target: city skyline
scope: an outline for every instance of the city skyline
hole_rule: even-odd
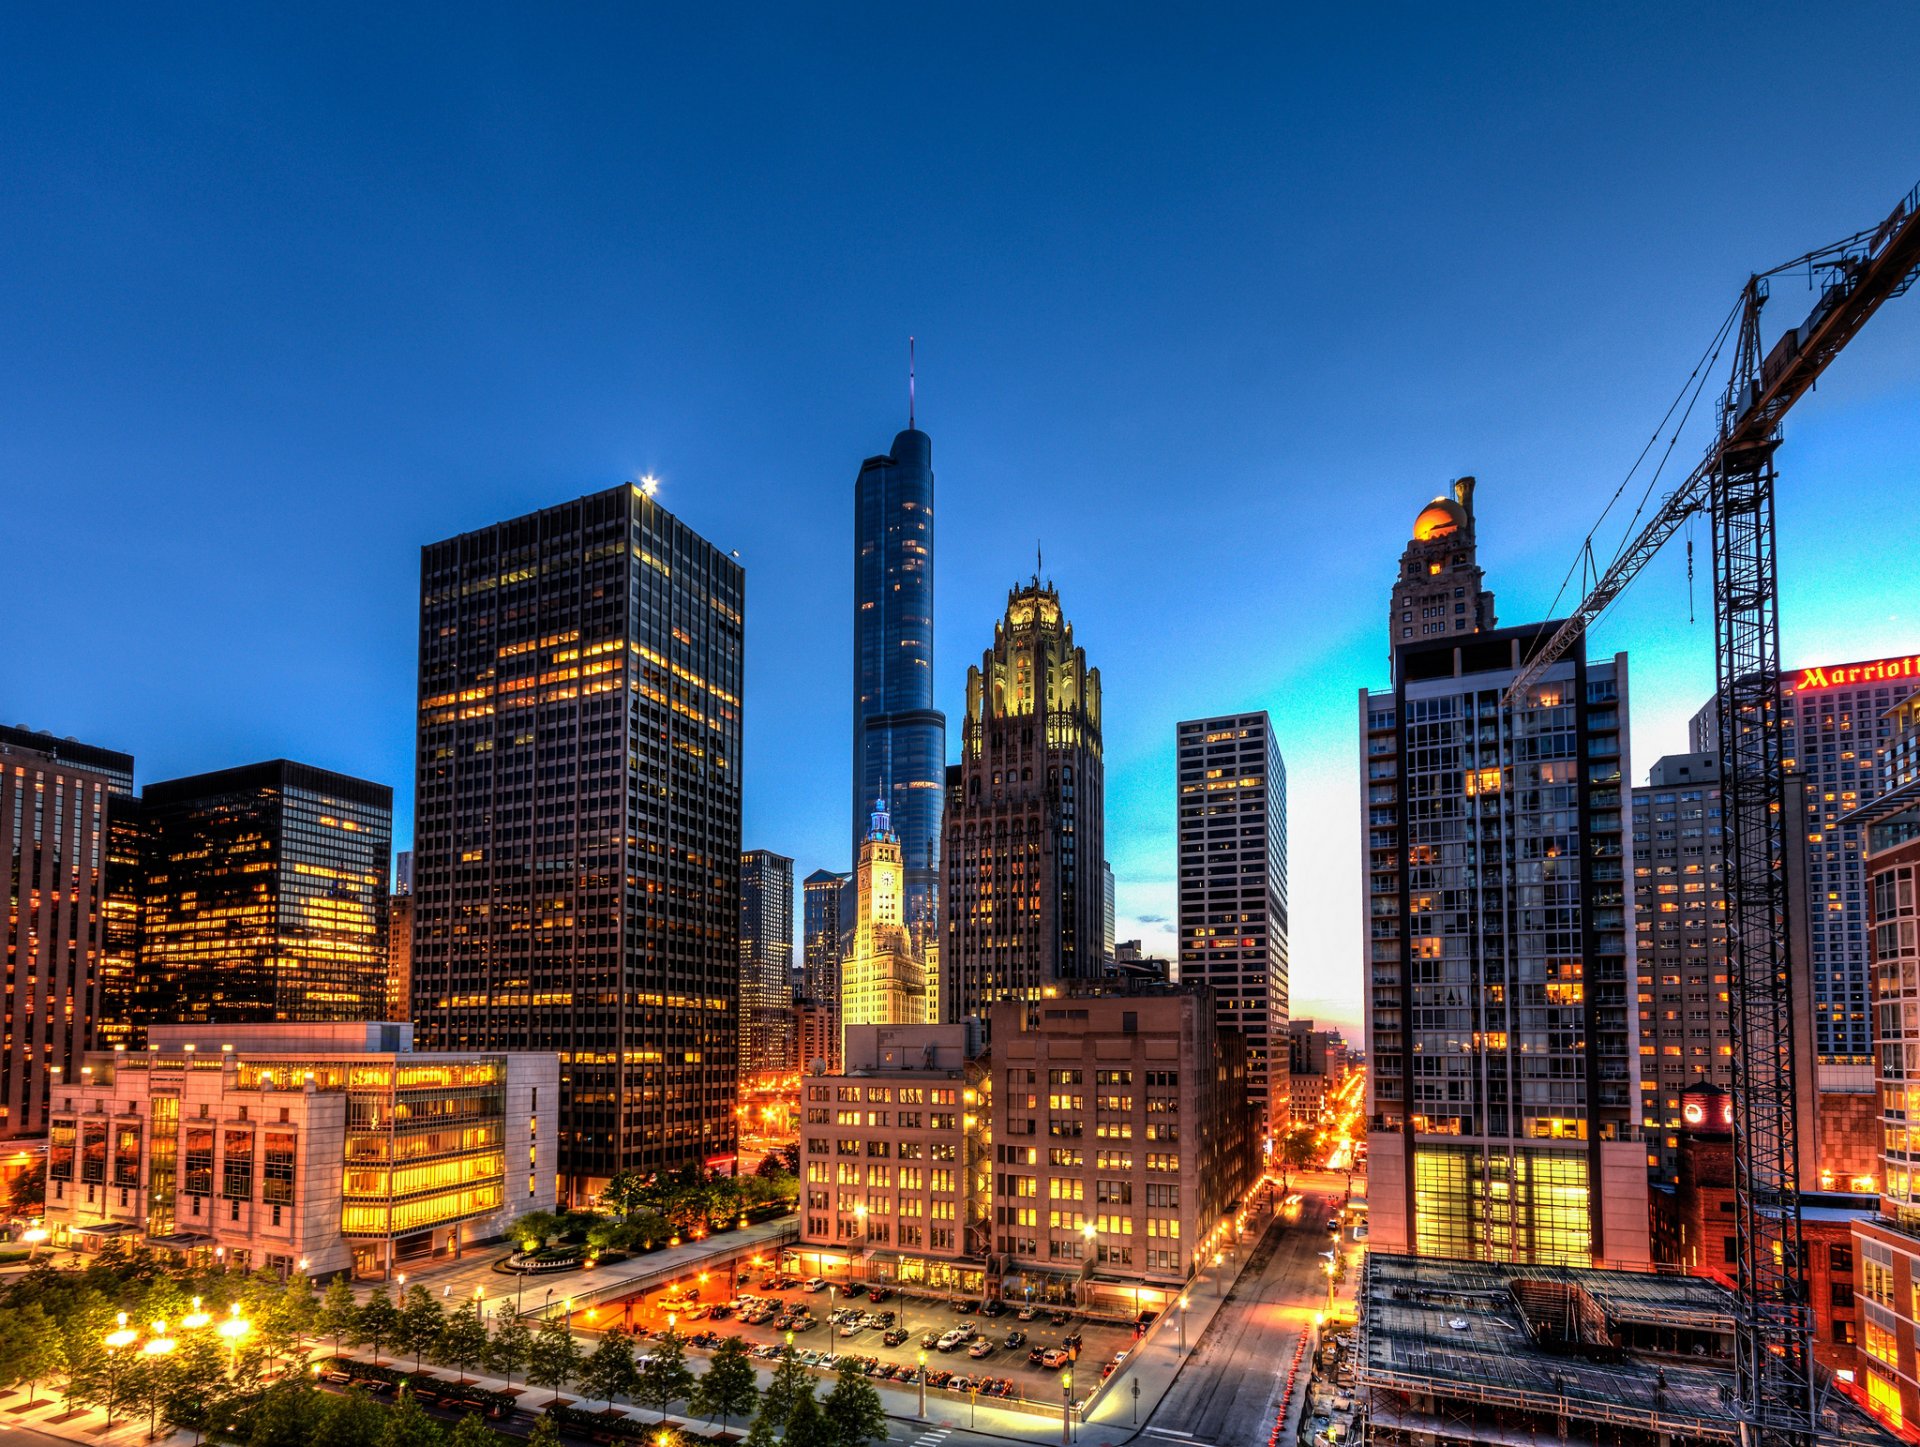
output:
[[[1058,156],[1025,139],[1029,59],[984,59],[985,133],[957,135],[962,68],[931,68],[919,126],[879,135],[836,100],[807,102],[852,163],[794,223],[794,254],[733,301],[718,296],[766,259],[761,216],[822,177],[803,143],[725,127],[681,79],[551,185],[539,176],[584,120],[565,106],[495,173],[413,174],[487,121],[427,118],[481,60],[520,107],[547,109],[564,86],[536,60],[515,71],[498,36],[420,63],[415,101],[383,70],[347,124],[356,143],[392,136],[392,170],[341,160],[309,96],[258,140],[302,187],[221,176],[206,135],[248,105],[247,76],[288,32],[241,28],[199,62],[147,67],[138,26],[59,81],[41,74],[8,104],[36,212],[0,246],[20,284],[8,312],[30,375],[0,398],[0,491],[28,533],[48,533],[79,504],[113,521],[96,542],[98,588],[76,594],[58,551],[21,550],[22,623],[69,645],[0,677],[7,719],[134,754],[143,783],[284,755],[396,787],[395,840],[412,837],[413,567],[419,545],[656,472],[664,501],[751,573],[744,844],[846,871],[847,547],[853,470],[906,420],[905,335],[919,335],[919,421],[941,444],[936,706],[958,718],[967,652],[1039,544],[1098,654],[1109,695],[1107,805],[1122,936],[1173,954],[1176,720],[1265,707],[1288,759],[1293,810],[1327,846],[1295,851],[1293,1010],[1358,1030],[1362,941],[1355,911],[1351,695],[1379,675],[1379,603],[1413,503],[1463,472],[1480,477],[1487,575],[1510,617],[1548,617],[1558,580],[1744,276],[1876,214],[1913,168],[1873,121],[1901,96],[1915,45],[1897,34],[1859,55],[1851,90],[1815,118],[1751,117],[1750,87],[1831,39],[1813,19],[1784,16],[1703,85],[1689,58],[1720,41],[1707,18],[1661,17],[1630,37],[1595,37],[1562,20],[1518,33],[1455,17],[1429,62],[1410,33],[1358,82],[1305,80],[1296,101],[1251,111],[1233,77],[1306,39],[1351,62],[1360,35],[1202,23],[1151,67],[1147,39],[1122,22],[1047,105],[1085,112]],[[1905,369],[1920,316],[1893,307],[1791,419],[1780,458],[1784,662],[1793,666],[1892,656],[1920,648],[1920,602],[1892,576],[1850,563],[1865,539],[1896,534],[1917,431]],[[1686,719],[1712,695],[1708,589],[1671,552],[1595,631],[1595,652],[1628,651],[1636,680],[1633,758],[1683,750]],[[399,234],[361,243],[353,207],[311,214],[360,187],[421,198]],[[790,62],[753,46],[747,71],[863,66],[900,37],[889,29],[832,58],[810,43]],[[711,216],[692,203],[716,163],[773,153]],[[843,264],[835,249],[884,183],[903,210]],[[70,174],[91,159],[129,188],[108,228]],[[17,18],[23,47],[56,58],[79,44],[75,27]],[[591,194],[628,166],[640,171],[647,223]],[[1189,613],[1141,582],[1196,554]],[[547,229],[475,241],[529,199],[553,203]],[[1227,166],[1272,177],[1223,208],[1198,205]],[[1762,175],[1720,165],[1734,124],[1777,166]],[[192,184],[132,183],[150,144],[166,151]],[[1336,278],[1392,260],[1399,278],[1356,302]],[[1446,249],[1411,266],[1411,208]],[[1630,124],[1616,120],[1621,74],[1651,99]],[[1417,145],[1412,175],[1378,169],[1390,145]],[[80,123],[83,75],[116,106]],[[1345,136],[1311,162],[1281,141]],[[247,671],[205,668],[216,647],[250,658]],[[1387,87],[1404,100],[1394,120],[1365,114]],[[1432,123],[1419,142],[1400,133],[1409,104]],[[613,259],[559,242],[572,223]],[[1173,112],[1192,114],[1193,135],[1161,131]],[[302,85],[315,59],[277,61]],[[235,304],[204,305],[216,274]],[[893,226],[951,229],[910,243]],[[252,547],[267,526],[297,546]],[[705,135],[684,161],[652,158]],[[1043,25],[1036,56],[1067,38]],[[1155,103],[1127,114],[1150,77]]]

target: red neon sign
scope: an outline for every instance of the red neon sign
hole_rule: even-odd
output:
[[[1904,680],[1920,681],[1920,653],[1867,662],[1839,665],[1806,667],[1801,672],[1793,690],[1799,692],[1859,684]]]

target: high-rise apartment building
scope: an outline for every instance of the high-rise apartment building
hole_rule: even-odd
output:
[[[794,1022],[789,975],[793,948],[794,860],[764,849],[741,854],[740,977],[740,1076],[743,1081],[776,1079],[786,1073],[794,1049],[790,1037]]]
[[[831,1041],[828,1068],[839,1069],[840,1012],[842,964],[848,942],[846,925],[850,875],[821,869],[810,874],[802,883],[803,923],[801,982],[795,999],[824,1008],[827,1013],[826,1037]],[[815,1057],[801,1050],[802,1070]]]
[[[1221,1012],[1221,1025],[1238,1031],[1247,1042],[1249,1087],[1263,1130],[1273,1130],[1289,1119],[1287,1034],[1289,1013],[1286,800],[1286,769],[1268,714],[1260,711],[1178,723],[1177,728],[1179,879],[1178,920],[1180,979],[1209,986]]]
[[[980,665],[969,668],[961,763],[949,771],[945,855],[947,879],[941,989],[943,1017],[955,1021],[982,1014],[999,999],[1036,1000],[1068,980],[1097,978],[1103,971],[1104,846],[1100,676],[1075,641],[1054,586],[1036,576],[1031,585],[1014,589]]]
[[[901,843],[891,827],[884,798],[876,799],[867,836],[861,845],[854,880],[855,913],[853,946],[842,964],[840,1015],[844,1042],[847,1027],[874,1025],[920,1025],[935,1017],[933,989],[913,931],[905,924],[906,894]]]
[[[1703,1085],[1731,1089],[1732,1044],[1724,899],[1720,759],[1714,752],[1667,755],[1651,765],[1648,784],[1633,788],[1633,849],[1642,1125],[1651,1166],[1669,1183],[1676,1181],[1684,1094]]]
[[[933,661],[934,567],[934,488],[930,437],[910,426],[895,437],[889,454],[869,458],[861,465],[855,488],[853,764],[851,786],[851,848],[857,857],[875,799],[883,799],[899,838],[905,871],[905,922],[923,959],[932,957],[939,945],[943,788],[946,768],[945,715],[935,708]]]
[[[637,486],[626,485],[428,546],[423,550],[415,853],[414,1020],[424,1049],[547,1050],[562,1057],[560,1164],[568,1199],[582,1200],[619,1170],[666,1171],[735,1155],[744,571]]]
[[[1553,624],[1498,630],[1473,627],[1395,641],[1393,690],[1359,696],[1369,940],[1367,987],[1372,1238],[1377,1250],[1563,1264],[1650,1260],[1645,1150],[1638,1138],[1638,1051],[1627,958],[1633,863],[1626,800],[1628,687],[1625,655],[1592,663],[1578,644],[1510,707],[1504,693]],[[1426,568],[1454,566],[1477,578],[1466,501],[1453,512],[1436,502],[1422,512],[1399,572],[1402,582]],[[1461,559],[1441,565],[1432,551],[1445,542]]]
[[[146,785],[141,805],[140,997],[145,1018],[165,1023],[371,1021],[387,1016],[389,871],[391,865],[392,791],[389,787],[300,763],[278,760]]]
[[[133,761],[128,755],[18,728],[0,726],[0,865],[5,866],[7,911],[0,921],[6,976],[6,1029],[0,1055],[0,1139],[39,1135],[46,1132],[52,1087],[78,1073],[83,1052],[95,1043],[105,995],[103,972],[107,954],[105,899],[110,800],[131,790]]]
[[[1916,1385],[1915,1362],[1920,1359],[1920,955],[1920,693],[1911,692],[1911,678],[1904,697],[1871,723],[1881,748],[1880,767],[1867,789],[1870,798],[1840,824],[1864,844],[1866,937],[1874,979],[1875,1069],[1882,1140],[1879,1212],[1873,1219],[1854,1222],[1855,1291],[1861,1312],[1859,1347],[1865,1358],[1864,1385],[1871,1411],[1895,1429],[1920,1422],[1920,1386]]]
[[[395,894],[390,901],[388,967],[385,1018],[394,1021],[407,1020],[412,1008],[412,966],[414,901],[411,894]]]

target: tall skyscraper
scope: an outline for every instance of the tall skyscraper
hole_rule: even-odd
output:
[[[1868,1067],[1872,1059],[1871,985],[1861,829],[1841,819],[1874,793],[1876,759],[1890,736],[1892,709],[1920,683],[1920,653],[1852,663],[1811,665],[1782,674],[1782,749],[1786,770],[1803,775],[1809,785],[1804,832],[1808,842],[1807,881],[1791,902],[1807,911],[1811,948],[1810,971],[1814,994],[1815,1044],[1823,1076],[1835,1076],[1832,1067]],[[1717,704],[1710,699],[1691,724],[1695,750],[1718,752]]]
[[[980,665],[969,669],[961,764],[950,770],[945,845],[946,887],[941,1006],[948,1021],[985,1015],[988,1006],[1001,999],[1035,1000],[1065,980],[1096,978],[1103,970],[1104,843],[1100,676],[1077,645],[1055,589],[1036,575],[1031,585],[1014,589]]]
[[[934,559],[934,490],[930,437],[911,426],[896,436],[889,454],[868,458],[860,467],[855,493],[853,760],[851,788],[851,858],[859,854],[875,799],[883,798],[899,839],[905,870],[905,919],[923,959],[939,948],[943,792],[946,761],[946,720],[935,704],[933,661]]]
[[[930,982],[914,933],[904,924],[905,890],[903,852],[881,799],[876,800],[867,837],[862,843],[854,876],[856,904],[853,948],[842,965],[841,1010],[843,1048],[846,1027],[870,1025],[919,1025],[930,1019]]]
[[[851,875],[824,870],[813,871],[803,882],[803,954],[800,999],[824,1008],[828,1014],[827,1037],[835,1053],[828,1063],[830,1069],[839,1069],[841,975],[847,940],[845,904]],[[812,1057],[801,1055],[803,1070]]]
[[[392,791],[389,787],[291,761],[279,760],[147,785],[142,793],[141,1003],[146,1018],[167,1023],[379,1020],[387,1016],[389,870],[391,865]]]
[[[1248,1046],[1248,1084],[1261,1128],[1275,1132],[1288,1121],[1288,1062],[1289,988],[1285,764],[1266,711],[1181,722],[1177,726],[1179,879],[1178,944],[1181,982],[1208,984],[1221,1012],[1220,1025],[1242,1033]]]
[[[1650,767],[1648,784],[1632,789],[1642,1115],[1650,1162],[1669,1183],[1676,1179],[1684,1093],[1705,1085],[1731,1089],[1732,1045],[1727,973],[1720,768],[1716,752],[1664,756]]]
[[[414,1021],[423,1049],[555,1050],[562,1058],[561,1153],[565,1197],[581,1201],[620,1169],[671,1170],[735,1155],[744,570],[634,485],[626,485],[428,546],[423,550],[415,855]]]
[[[789,974],[793,950],[794,860],[764,849],[741,854],[740,973],[740,1080],[777,1078],[786,1072],[792,1052],[790,1037],[794,1022]]]
[[[1499,630],[1476,624],[1396,642],[1393,690],[1359,695],[1370,948],[1366,987],[1370,1104],[1371,1237],[1374,1249],[1491,1260],[1643,1263],[1650,1259],[1645,1146],[1637,1137],[1639,1055],[1630,1004],[1627,922],[1632,909],[1632,835],[1626,828],[1627,659],[1590,662],[1579,644],[1510,708],[1502,695],[1553,624]],[[1459,554],[1462,577],[1478,577],[1465,502],[1449,523],[1422,512],[1399,575],[1417,577],[1442,539]]]
[[[41,1135],[47,1131],[50,1087],[61,1077],[77,1075],[83,1052],[94,1044],[103,1001],[103,962],[106,951],[104,902],[109,801],[131,789],[133,762],[130,755],[0,725],[0,864],[5,867],[8,909],[0,921],[7,985],[7,1026],[0,1054],[0,1138]]]

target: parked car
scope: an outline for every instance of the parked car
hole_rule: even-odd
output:
[[[682,1319],[686,1321],[698,1321],[706,1317],[712,1309],[706,1305],[696,1302],[687,1306],[681,1313]]]
[[[1055,1370],[1063,1368],[1068,1365],[1071,1360],[1068,1352],[1059,1348],[1051,1348],[1043,1353],[1040,1365],[1049,1370]]]
[[[1057,1327],[1066,1325],[1069,1319],[1068,1313],[1061,1311],[1053,1311],[1048,1317],[1050,1324]]]
[[[994,1343],[989,1339],[984,1337],[970,1344],[968,1351],[969,1357],[976,1360],[983,1359],[992,1353],[994,1349]]]
[[[894,1294],[892,1288],[882,1287],[873,1287],[869,1293],[869,1300],[875,1304],[880,1304],[891,1298]]]
[[[1006,1314],[1007,1308],[1002,1300],[996,1298],[987,1301],[980,1309],[983,1316],[993,1318]]]
[[[955,1304],[955,1309],[958,1314],[965,1315],[970,1315],[978,1311],[978,1304],[970,1300],[964,1300]]]
[[[1030,1365],[1043,1365],[1043,1359],[1051,1349],[1039,1345],[1035,1345],[1030,1348],[1027,1359]]]
[[[862,1283],[856,1281],[845,1284],[841,1293],[844,1298],[855,1299],[866,1295],[868,1288]]]
[[[896,1327],[885,1332],[883,1339],[884,1344],[889,1347],[899,1346],[907,1341],[909,1335],[907,1331]]]
[[[965,1332],[957,1328],[943,1333],[936,1342],[936,1349],[944,1353],[952,1351],[964,1345],[967,1339]]]
[[[804,1290],[808,1293],[816,1293],[826,1289],[827,1283],[823,1278],[816,1276],[807,1280],[804,1284]]]
[[[1003,1344],[1009,1349],[1017,1349],[1026,1345],[1028,1336],[1026,1332],[1016,1329],[1008,1332]]]
[[[961,1393],[966,1393],[973,1390],[973,1379],[964,1375],[956,1375],[945,1384],[948,1390]]]
[[[923,1334],[920,1343],[922,1349],[935,1349],[942,1334],[937,1330],[929,1330]]]
[[[1030,1303],[1021,1307],[1016,1314],[1017,1320],[1024,1322],[1033,1321],[1037,1315],[1037,1311]]]

